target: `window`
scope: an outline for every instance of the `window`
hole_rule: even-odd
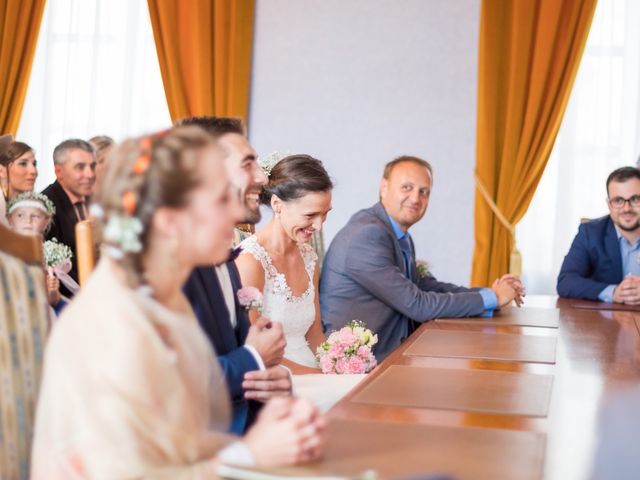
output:
[[[96,135],[108,135],[118,140],[167,127],[171,124],[156,53],[147,4],[145,0],[49,0],[46,5],[25,105],[17,138],[34,147],[39,164],[39,174],[36,189],[42,189],[54,180],[52,157],[53,148],[64,139],[73,137],[87,139]]]
[[[518,245],[523,255],[523,278],[529,294],[555,294],[556,279],[562,262],[577,231],[581,218],[595,218],[607,214],[605,182],[609,173],[617,167],[636,164],[640,150],[640,97],[638,93],[640,58],[640,3],[635,0],[599,0],[590,33],[565,116],[550,159],[529,210],[517,228]]]

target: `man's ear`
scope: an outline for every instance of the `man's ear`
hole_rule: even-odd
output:
[[[57,179],[59,180],[61,176],[62,169],[62,165],[57,163],[55,163],[54,166],[54,171],[56,178]]]
[[[382,178],[380,183],[380,187],[379,194],[381,200],[384,200],[386,196],[388,189],[388,180],[384,178]]]

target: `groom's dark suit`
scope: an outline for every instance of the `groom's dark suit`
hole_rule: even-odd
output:
[[[235,329],[232,325],[222,289],[216,272],[212,266],[195,268],[190,275],[183,289],[194,310],[200,324],[214,348],[219,362],[223,370],[232,400],[233,416],[230,432],[242,434],[253,421],[261,405],[258,401],[246,401],[242,382],[245,373],[260,369],[251,352],[243,347],[250,325],[246,310],[235,299],[237,324]],[[242,287],[238,271],[233,261],[229,261],[227,265],[234,293]]]
[[[439,317],[461,317],[482,315],[485,310],[483,299],[477,289],[471,289],[441,282],[430,276],[418,278],[415,263],[415,254],[411,244],[411,259],[408,272],[400,245],[384,207],[379,202],[372,207],[360,211],[354,215],[333,240],[324,260],[320,284],[321,317],[326,330],[339,329],[352,319],[364,321],[368,327],[378,335],[378,343],[374,348],[375,357],[380,361],[393,351],[415,328],[415,322],[422,322]]]

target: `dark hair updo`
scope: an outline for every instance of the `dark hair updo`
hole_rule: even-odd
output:
[[[260,194],[260,203],[270,206],[272,196],[275,195],[285,202],[301,198],[309,193],[328,192],[332,190],[333,184],[321,161],[304,154],[289,155],[276,163],[269,175],[269,181]]]

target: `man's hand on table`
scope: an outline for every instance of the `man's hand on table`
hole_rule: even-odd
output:
[[[262,370],[251,371],[245,374],[242,386],[245,390],[245,398],[260,401],[265,401],[273,397],[290,396],[292,391],[292,385],[290,373],[286,368],[278,365]]]

